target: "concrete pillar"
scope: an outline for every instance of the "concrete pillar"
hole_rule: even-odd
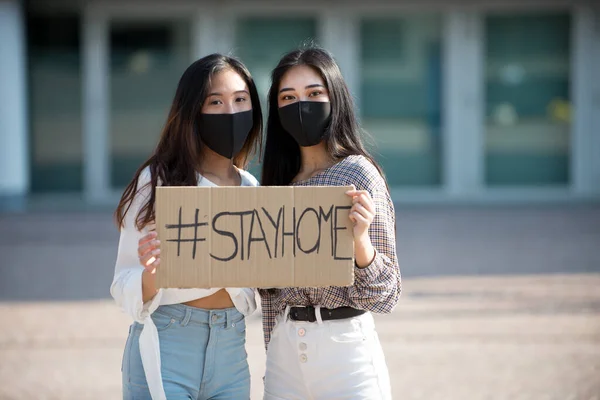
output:
[[[572,122],[571,178],[574,191],[576,195],[585,197],[592,196],[597,198],[600,194],[600,81],[597,74],[600,69],[600,8],[594,7],[577,7],[574,12],[572,41],[573,45],[572,72],[573,82],[572,87],[573,109]]]
[[[332,52],[341,70],[347,85],[354,98],[357,109],[360,109],[360,92],[360,27],[359,20],[351,14],[345,14],[337,10],[334,11],[328,10],[321,13],[318,24],[317,41],[326,49]]]
[[[108,37],[109,33],[108,17],[91,6],[84,10],[82,21],[82,41],[81,45],[82,63],[83,117],[84,161],[84,193],[87,200],[92,203],[102,202],[109,195],[110,185],[110,155],[109,112],[110,100],[109,83],[109,48]]]
[[[444,44],[443,99],[444,142],[443,146],[444,162],[443,172],[446,192],[453,198],[468,198],[481,192],[483,184],[484,134],[484,100],[482,87],[484,80],[483,43],[484,39],[482,16],[474,12],[456,12],[447,13],[444,17]]]
[[[23,7],[20,1],[10,1],[0,0],[0,209],[12,208],[20,208],[24,206],[29,187],[28,141],[27,114],[26,65],[26,54],[25,31],[23,12]]]

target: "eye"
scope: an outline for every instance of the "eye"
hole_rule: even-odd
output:
[[[208,104],[213,105],[218,105],[222,104],[221,100],[213,100]]]
[[[285,101],[294,100],[295,98],[294,96],[290,95],[286,95],[282,96],[281,100]]]
[[[309,97],[315,97],[321,95],[323,92],[320,90],[314,90],[316,91],[312,91],[309,95]]]
[[[244,102],[248,100],[244,97],[239,97],[234,101],[239,102]]]

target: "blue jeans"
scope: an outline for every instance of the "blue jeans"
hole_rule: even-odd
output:
[[[250,398],[250,376],[245,345],[245,318],[236,308],[220,310],[205,310],[178,304],[174,305],[161,306],[151,315],[159,334],[162,379],[167,399],[222,400],[241,400]],[[139,348],[139,336],[143,326],[135,321],[131,326],[124,352],[122,370],[124,400],[151,400],[142,364]]]

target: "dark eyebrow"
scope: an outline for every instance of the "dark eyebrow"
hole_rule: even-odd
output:
[[[312,84],[305,87],[305,89],[320,87],[325,88],[325,86],[321,84]],[[280,93],[288,91],[292,91],[296,89],[293,88],[282,88],[280,91]]]
[[[209,94],[208,97],[213,96],[221,96],[224,94],[217,92],[213,92]],[[239,90],[233,93],[235,94],[244,93],[249,95],[250,93],[246,90]]]

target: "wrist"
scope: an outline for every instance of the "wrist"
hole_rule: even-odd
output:
[[[155,296],[158,291],[155,284],[155,277],[152,273],[145,269],[142,273],[142,294],[143,302],[145,303],[151,300]]]
[[[375,259],[376,253],[375,249],[372,244],[370,239],[367,234],[366,238],[363,238],[355,242],[355,263],[358,268],[365,268],[372,264],[373,260]]]
[[[369,249],[369,248],[373,247],[372,244],[369,234],[365,232],[366,233],[356,238],[354,241],[355,250]]]

